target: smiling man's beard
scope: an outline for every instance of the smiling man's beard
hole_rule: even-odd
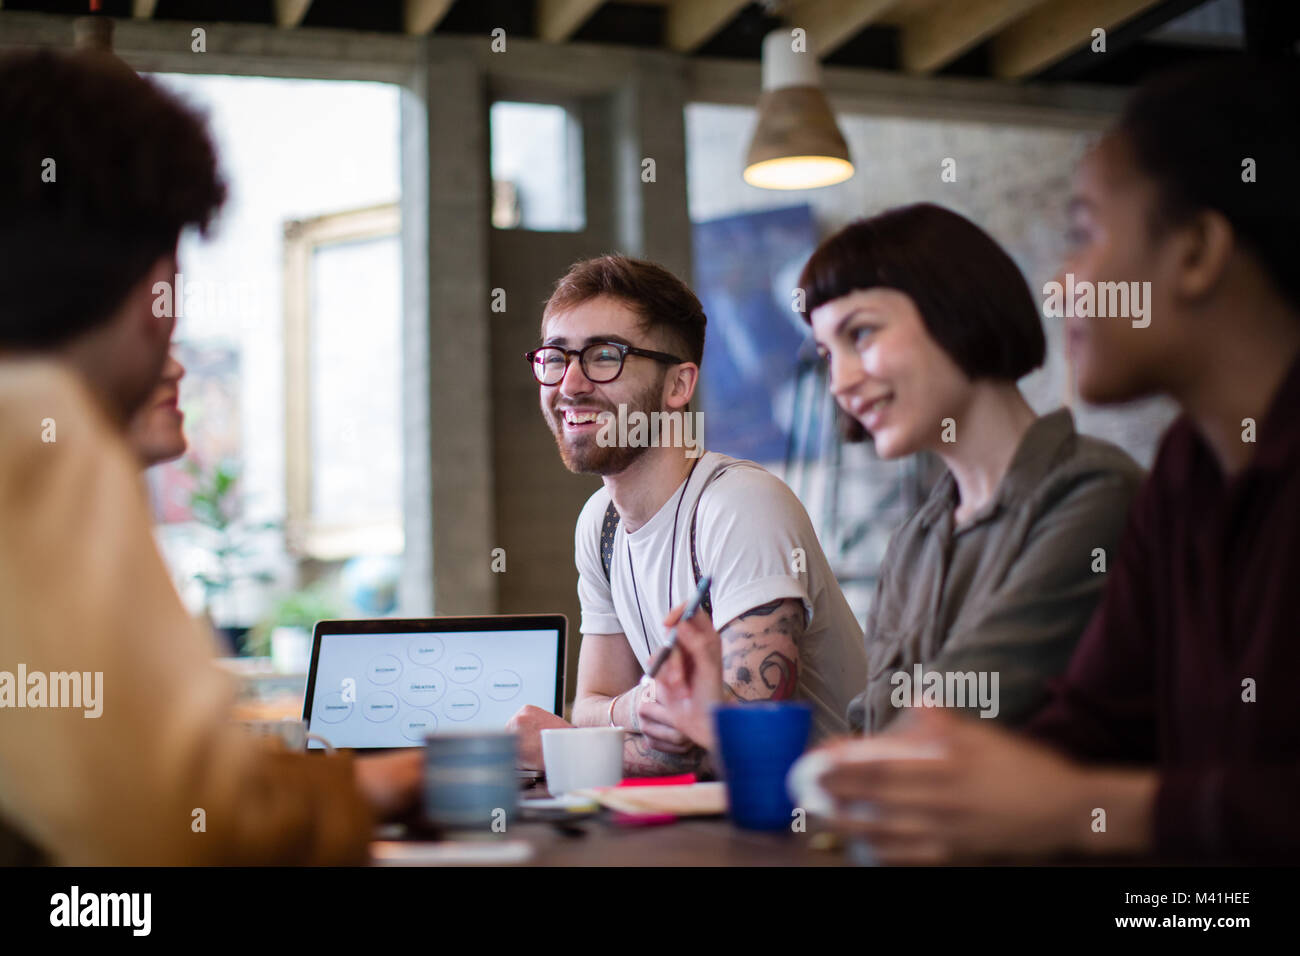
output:
[[[621,447],[615,444],[603,446],[598,443],[599,428],[583,436],[568,439],[564,431],[563,406],[555,405],[546,410],[546,420],[554,435],[562,461],[570,471],[581,474],[616,475],[625,470],[647,451],[648,447]],[[657,381],[649,385],[625,404],[628,416],[635,411],[649,413],[664,410],[660,401],[667,372],[666,368],[657,377]],[[601,405],[601,412],[618,415],[617,407],[609,408]],[[615,422],[609,432],[617,441],[617,430]]]

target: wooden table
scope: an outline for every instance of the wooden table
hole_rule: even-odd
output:
[[[625,828],[599,818],[578,824],[584,836],[569,836],[551,824],[527,822],[512,827],[511,837],[528,840],[537,851],[531,866],[842,866],[848,863],[842,851],[814,849],[812,833],[742,831],[724,818],[680,818],[676,823],[658,826]]]
[[[527,866],[687,866],[691,867],[834,866],[849,865],[843,850],[817,848],[825,839],[814,839],[814,832],[795,833],[790,831],[764,832],[742,830],[721,817],[684,817],[674,823],[654,826],[626,827],[613,824],[607,812],[597,816],[567,821],[563,827],[550,822],[524,821],[510,823],[508,832],[497,837],[449,834],[450,839],[480,842],[523,841],[533,848]],[[406,839],[402,843],[415,851],[414,841]],[[391,840],[396,834],[388,833],[382,835]]]

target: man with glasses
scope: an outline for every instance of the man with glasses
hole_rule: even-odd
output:
[[[666,642],[665,618],[671,609],[688,601],[705,575],[713,580],[700,609],[717,625],[723,642],[725,680],[732,702],[802,698],[813,706],[816,739],[846,731],[845,709],[867,677],[862,632],[838,587],[803,506],[784,483],[755,464],[690,446],[690,403],[698,383],[706,320],[700,302],[684,283],[659,266],[619,255],[579,262],[560,280],[542,315],[543,345],[526,355],[539,386],[541,410],[555,437],[561,458],[572,472],[601,475],[605,485],[591,497],[579,516],[575,536],[583,637],[572,717],[578,726],[616,726],[631,729],[624,751],[626,773],[651,775],[707,770],[705,754],[677,729],[644,673]],[[515,715],[510,725],[520,733],[523,762],[541,767],[539,730],[571,725],[542,709],[528,706]]]

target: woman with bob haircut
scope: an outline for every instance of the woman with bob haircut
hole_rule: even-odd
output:
[[[869,666],[867,687],[849,708],[850,725],[874,733],[917,704],[961,707],[1015,725],[1044,703],[1047,681],[1062,672],[1101,594],[1106,560],[1119,538],[1142,471],[1124,452],[1110,444],[1077,434],[1068,408],[1039,417],[1024,398],[1016,382],[1043,362],[1046,344],[1035,302],[1017,266],[990,236],[959,214],[932,204],[915,204],[852,223],[820,243],[799,278],[818,351],[829,363],[831,391],[841,409],[872,436],[878,456],[890,460],[930,450],[948,467],[923,506],[894,533],[884,558],[865,630]],[[670,701],[685,733],[706,747],[711,744],[710,703],[719,699],[709,661],[690,651],[670,658],[661,673],[662,699]],[[695,617],[681,638],[708,652],[716,642],[706,622]]]

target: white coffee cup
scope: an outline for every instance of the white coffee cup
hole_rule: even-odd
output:
[[[298,719],[286,718],[282,720],[248,720],[238,722],[247,732],[257,737],[278,739],[289,751],[305,751],[308,740],[313,740],[321,744],[327,752],[332,752],[334,748],[327,739],[317,734],[308,732],[308,722]]]
[[[623,751],[625,731],[621,728],[582,727],[578,728],[550,728],[541,731],[541,742],[548,790],[554,796],[586,788],[618,785],[623,775]]]
[[[805,754],[794,763],[787,777],[787,789],[794,803],[811,814],[822,816],[833,816],[834,808],[831,798],[821,786],[820,778],[836,765],[867,763],[885,759],[936,759],[944,754],[937,746],[884,736],[876,736],[857,739],[837,747],[834,753],[826,749],[818,749]],[[868,821],[874,819],[874,811],[870,804],[862,802],[846,809],[847,816]]]
[[[858,738],[836,748],[834,755],[828,749],[818,749],[805,754],[793,765],[787,777],[787,790],[794,803],[811,815],[829,818],[836,815],[834,802],[821,784],[821,778],[836,765],[864,764],[885,759],[939,759],[945,754],[939,746],[886,736]],[[858,866],[873,866],[878,862],[869,843],[859,837],[848,841],[847,854],[850,861]],[[842,808],[839,813],[844,819],[866,823],[877,820],[876,806],[867,801],[856,801]]]

